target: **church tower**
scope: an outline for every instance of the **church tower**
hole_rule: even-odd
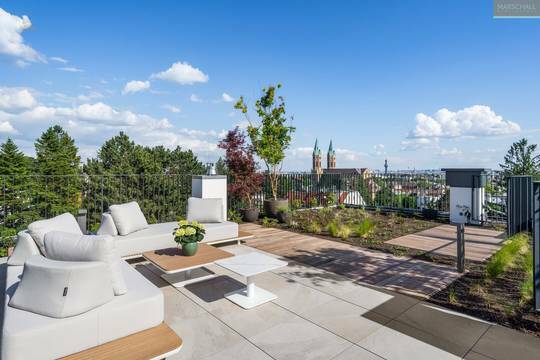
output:
[[[332,140],[331,139],[329,146],[327,156],[327,167],[328,169],[332,169],[336,168],[336,154],[334,149],[333,148]]]
[[[318,141],[316,138],[316,140],[313,151],[312,158],[312,172],[318,174],[318,175],[322,174],[322,160],[321,151],[319,147],[318,146]]]

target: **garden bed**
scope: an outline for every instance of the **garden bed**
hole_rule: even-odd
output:
[[[513,236],[488,262],[482,263],[468,264],[468,272],[444,289],[433,295],[429,301],[436,304],[467,314],[522,331],[540,336],[540,315],[533,310],[532,289],[532,257],[530,237],[524,234]],[[526,246],[518,245],[519,242],[528,244]],[[509,244],[516,241],[517,247]]]
[[[428,254],[424,251],[385,243],[387,240],[414,233],[441,225],[442,222],[434,220],[425,220],[421,216],[407,215],[402,215],[398,213],[385,213],[377,211],[369,211],[353,208],[328,207],[316,209],[296,210],[291,213],[289,222],[285,224],[269,219],[264,218],[261,225],[284,228],[288,230],[306,233],[335,241],[343,242],[369,249],[390,253],[397,256],[408,256],[436,262],[451,263],[455,262],[452,258],[439,255]]]

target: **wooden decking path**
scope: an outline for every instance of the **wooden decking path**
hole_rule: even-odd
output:
[[[457,250],[456,243],[456,227],[451,225],[441,225],[424,231],[399,237],[385,242],[385,243],[422,250],[438,254],[456,257]],[[500,248],[504,238],[504,232],[487,229],[478,227],[468,226],[465,231],[465,255],[466,259],[476,261],[484,261]]]
[[[297,233],[274,228],[266,228],[256,224],[241,224],[241,230],[250,232],[254,234],[254,238],[245,241],[246,245],[316,267],[346,276],[359,283],[380,286],[392,290],[424,298],[441,289],[456,279],[460,275],[451,267],[404,257],[398,257],[388,254],[367,250],[350,245],[304,234]]]

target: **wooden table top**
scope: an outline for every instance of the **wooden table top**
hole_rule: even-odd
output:
[[[225,258],[233,257],[235,255],[228,252],[206,244],[199,243],[197,253],[192,256],[184,256],[180,248],[169,248],[146,252],[141,255],[145,258],[161,269],[166,272],[175,272],[200,267]]]

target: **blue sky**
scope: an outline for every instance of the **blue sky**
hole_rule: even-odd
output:
[[[264,85],[281,82],[289,115],[293,115],[297,129],[284,169],[310,169],[311,149],[316,137],[325,151],[331,137],[337,150],[338,166],[381,168],[386,157],[393,169],[475,166],[496,167],[509,145],[521,136],[540,143],[538,112],[540,77],[540,20],[493,19],[491,1],[284,1],[280,2],[228,1],[146,1],[120,2],[32,1],[0,1],[0,140],[11,136],[27,153],[33,153],[33,142],[50,124],[59,123],[76,139],[83,157],[93,156],[98,145],[123,129],[139,143],[150,145],[180,146],[193,149],[204,161],[215,161],[220,154],[215,146],[224,130],[246,123],[240,114],[234,112],[231,100],[243,95],[252,103]]]

